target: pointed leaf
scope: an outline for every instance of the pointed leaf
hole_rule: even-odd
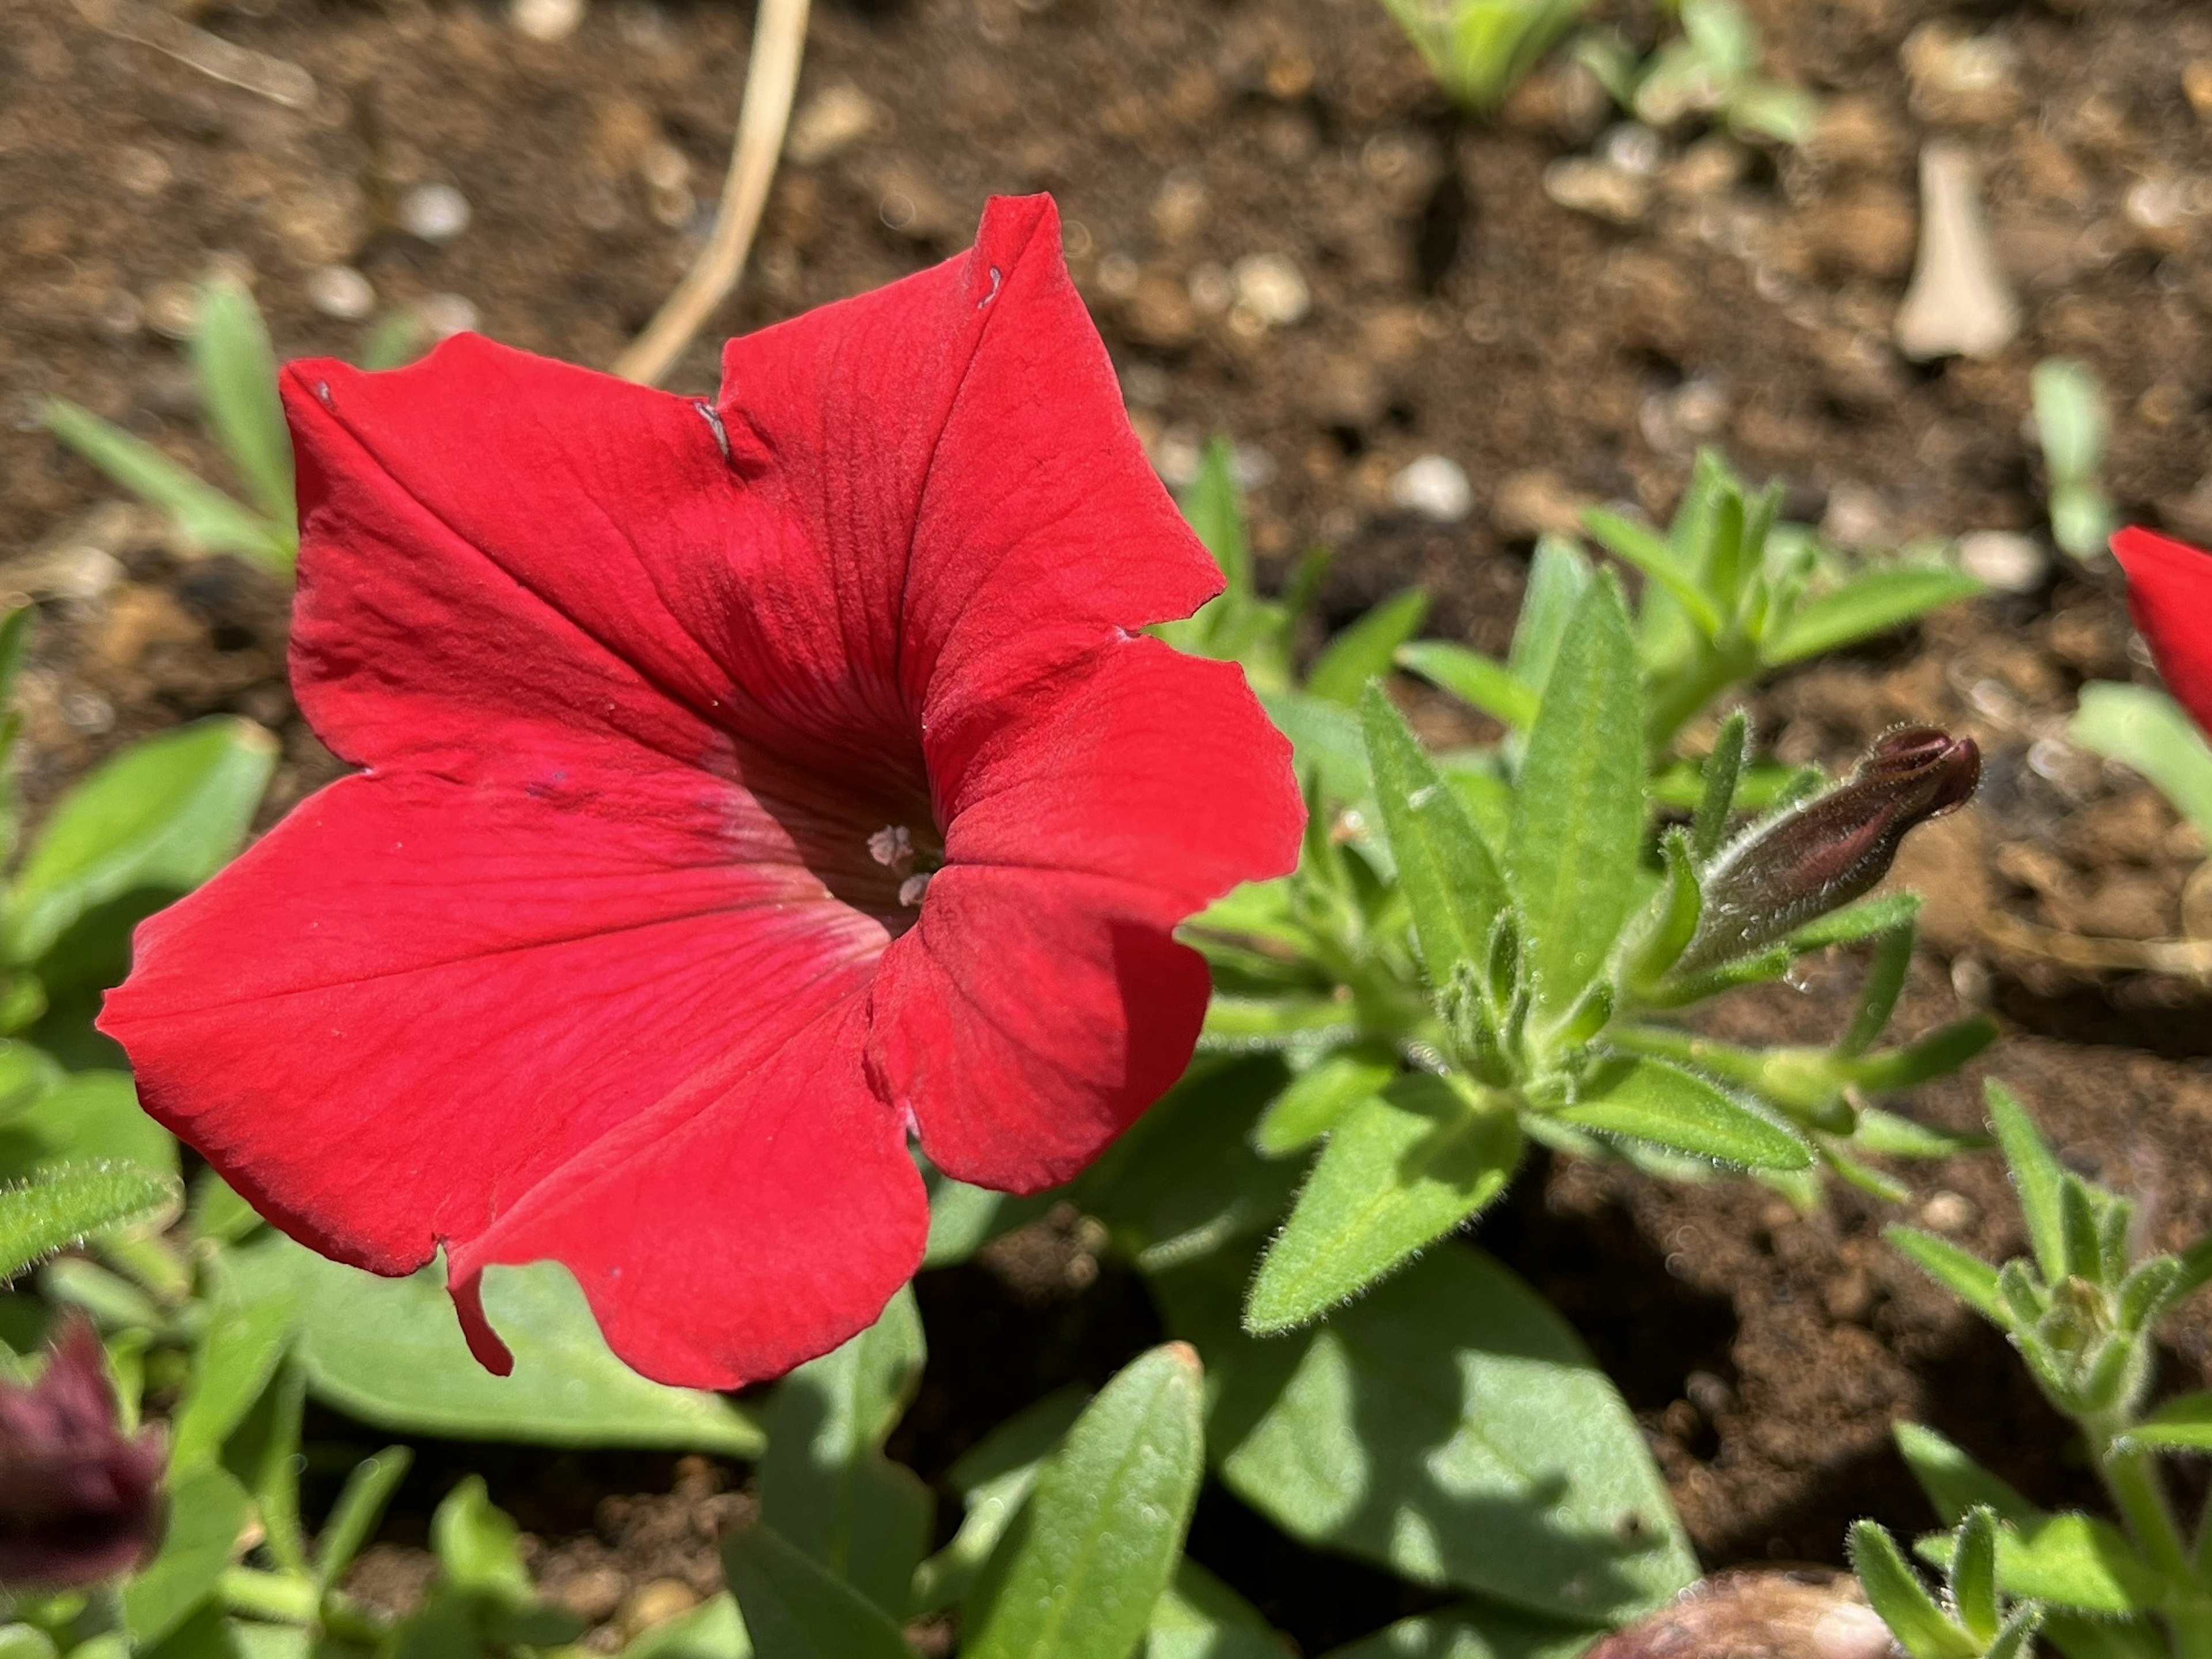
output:
[[[2126,1537],[2111,1524],[2087,1515],[2067,1512],[2017,1528],[2008,1524],[2000,1533],[1997,1547],[1999,1579],[2007,1593],[2081,1612],[2122,1617],[2161,1605],[2168,1591],[2164,1577],[2142,1559]]]
[[[1361,719],[1376,797],[1431,986],[1441,989],[1460,963],[1480,964],[1486,953],[1492,928],[1505,899],[1504,884],[1489,848],[1455,793],[1449,787],[1403,719],[1378,687],[1370,689],[1361,704]]]
[[[72,403],[53,398],[45,407],[45,422],[56,436],[113,481],[168,514],[185,540],[201,553],[236,553],[281,573],[289,573],[294,556],[284,526],[276,526],[202,480],[156,449]]]
[[[1170,1343],[1149,1352],[1121,1372],[1087,1408],[1041,1476],[1024,1516],[1001,1547],[965,1613],[963,1659],[1124,1659],[1143,1635],[1160,1595],[1172,1579],[1203,1468],[1200,1370],[1195,1352],[1185,1344]]]
[[[910,1288],[901,1288],[875,1324],[832,1352],[798,1368],[778,1385],[763,1420],[769,1441],[757,1476],[761,1515],[781,1540],[807,1554],[894,1618],[903,1618],[915,1570],[927,1548],[934,1507],[929,1491],[911,1471],[883,1457],[881,1446],[919,1382],[925,1356],[921,1324]]]
[[[238,849],[274,768],[277,744],[266,731],[248,720],[219,715],[133,744],[63,796],[35,840],[15,883],[12,947],[16,961],[35,962],[84,910],[138,888],[183,892],[208,878]]]
[[[1994,1510],[1984,1504],[1972,1510],[1958,1527],[1948,1575],[1950,1598],[1960,1623],[1979,1644],[1995,1641],[2003,1623],[1996,1580],[1996,1519]]]
[[[1310,1333],[1290,1340],[1244,1338],[1237,1330],[1242,1279],[1228,1259],[1154,1278],[1171,1328],[1204,1344],[1211,1370],[1209,1433],[1224,1482],[1239,1498],[1299,1540],[1381,1564],[1417,1584],[1460,1589],[1583,1626],[1622,1620],[1656,1606],[1697,1576],[1697,1568],[1639,1428],[1620,1395],[1553,1308],[1491,1258],[1456,1241],[1439,1246]]]
[[[1992,1322],[2004,1328],[2008,1323],[2000,1293],[1998,1268],[1942,1238],[1917,1229],[1894,1224],[1884,1230],[1884,1239],[1929,1276]]]
[[[916,1569],[909,1606],[916,1614],[936,1612],[963,1598],[1028,1500],[1044,1464],[1089,1402],[1083,1390],[1072,1387],[1055,1391],[1001,1424],[959,1458],[949,1473],[949,1482],[963,1499],[966,1512],[954,1539]]]
[[[1438,641],[1419,641],[1400,647],[1396,659],[1400,666],[1426,679],[1511,728],[1524,730],[1534,723],[1540,706],[1539,693],[1501,663],[1463,647]]]
[[[313,1572],[319,1588],[325,1592],[342,1577],[361,1549],[368,1542],[390,1502],[411,1465],[413,1454],[408,1447],[392,1446],[356,1465],[332,1506],[316,1540]]]
[[[2170,695],[2152,687],[2098,683],[2084,686],[2068,734],[2075,745],[2127,766],[2150,781],[2212,844],[2212,745]]]
[[[2212,1392],[2193,1392],[2166,1401],[2126,1432],[2125,1439],[2132,1444],[2163,1449],[2212,1451]]]
[[[15,1277],[30,1266],[91,1236],[147,1221],[179,1200],[180,1191],[172,1180],[136,1166],[117,1164],[67,1164],[46,1171],[18,1186],[0,1187],[0,1281]]]
[[[1430,605],[1428,595],[1419,589],[1408,589],[1374,607],[1331,639],[1314,663],[1306,682],[1307,694],[1349,707],[1358,707],[1368,684],[1389,673],[1399,648],[1413,637],[1426,617]]]
[[[1235,448],[1226,437],[1212,438],[1201,455],[1196,476],[1183,494],[1180,502],[1185,519],[1218,563],[1228,585],[1224,597],[1232,600],[1250,595],[1252,586],[1249,538],[1241,494],[1234,475]]]
[[[1551,1115],[1578,1128],[1628,1136],[1701,1158],[1755,1169],[1794,1170],[1809,1168],[1813,1157],[1803,1141],[1790,1131],[1743,1105],[1701,1077],[1659,1060],[1638,1059],[1610,1060],[1582,1090],[1574,1103]]]
[[[1540,691],[1547,681],[1562,638],[1592,579],[1589,559],[1572,538],[1547,534],[1537,542],[1506,665],[1521,683]]]
[[[732,1533],[721,1546],[725,1571],[757,1659],[913,1659],[898,1626],[876,1606],[762,1523]]]
[[[1912,1659],[1978,1659],[1981,1644],[1952,1622],[1944,1613],[1885,1529],[1869,1520],[1855,1522],[1849,1534],[1849,1553],[1853,1567],[1872,1605]]]
[[[1636,656],[1618,586],[1608,577],[1592,583],[1562,643],[1523,761],[1505,861],[1512,888],[1520,902],[1538,1010],[1550,1019],[1566,1011],[1602,966],[1636,896],[1644,817],[1641,695]]]
[[[1188,1557],[1177,1565],[1173,1581],[1154,1606],[1140,1659],[1292,1659],[1293,1649],[1243,1598]]]
[[[1732,712],[1724,721],[1702,769],[1700,795],[1692,828],[1692,849],[1698,861],[1709,860],[1725,841],[1727,824],[1735,807],[1748,739],[1748,719],[1741,709]]]
[[[277,364],[260,311],[242,283],[220,279],[200,288],[191,352],[202,404],[215,435],[247,485],[251,497],[275,526],[288,527],[296,522],[293,464],[289,431],[279,396]]]
[[[2005,1085],[1992,1078],[1985,1082],[1985,1099],[1990,1116],[2021,1205],[2033,1255],[2046,1282],[2055,1283],[2067,1272],[2063,1209],[2064,1172],[2021,1102]]]
[[[1822,654],[1903,625],[1944,605],[1979,594],[1983,585],[1963,574],[1942,569],[1891,568],[1869,571],[1800,607],[1776,636],[1763,642],[1760,659],[1767,667],[1778,666]]]
[[[1280,1158],[1301,1150],[1332,1132],[1351,1107],[1380,1091],[1401,1070],[1396,1057],[1380,1045],[1364,1045],[1338,1051],[1323,1058],[1295,1078],[1267,1107],[1253,1131],[1253,1144],[1265,1157]]]
[[[1718,612],[1691,573],[1683,568],[1665,538],[1607,509],[1591,509],[1583,514],[1584,527],[1602,546],[1658,585],[1708,640],[1719,634],[1722,620]]]
[[[750,1458],[762,1451],[762,1432],[747,1413],[724,1397],[652,1383],[611,1355],[572,1275],[556,1262],[490,1270],[483,1284],[485,1310],[515,1356],[513,1375],[494,1377],[466,1348],[436,1263],[404,1279],[385,1279],[327,1260],[271,1230],[227,1255],[249,1297],[289,1279],[296,1288],[301,1311],[297,1352],[317,1398],[362,1421],[402,1432],[547,1444],[666,1448]]]
[[[1945,1525],[1957,1525],[1974,1506],[1987,1505],[2003,1521],[2027,1525],[2044,1515],[2002,1479],[1980,1466],[1962,1449],[1937,1431],[1919,1425],[1897,1424],[1893,1431],[1899,1453]]]
[[[219,1466],[204,1463],[180,1475],[168,1492],[171,1520],[155,1559],[122,1587],[121,1603],[125,1621],[137,1650],[143,1651],[173,1632],[214,1595],[222,1576],[242,1552],[244,1533],[252,1510],[249,1498],[237,1482]]]
[[[1354,1295],[1463,1222],[1501,1194],[1519,1159],[1522,1139],[1510,1112],[1470,1099],[1450,1081],[1429,1073],[1412,1073],[1353,1108],[1324,1147],[1287,1223],[1261,1262],[1244,1319],[1255,1334],[1280,1331],[1309,1322]]]

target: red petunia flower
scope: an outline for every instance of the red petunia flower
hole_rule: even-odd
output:
[[[1290,869],[1303,817],[1286,750],[1233,665],[1188,659],[1133,629],[1188,613],[1222,586],[1128,429],[1111,368],[1065,270],[1051,202],[996,200],[966,257],[728,344],[719,401],[668,396],[462,336],[411,368],[374,375],[321,361],[286,370],[303,522],[291,671],[301,710],[331,749],[364,770],[308,799],[212,884],[141,927],[133,970],[100,1022],[131,1052],[145,1103],[284,1230],[332,1256],[390,1275],[419,1268],[441,1244],[471,1347],[495,1371],[509,1364],[479,1304],[485,1267],[555,1258],[575,1273],[615,1352],[659,1380],[723,1388],[779,1373],[864,1329],[920,1261],[927,1215],[907,1133],[949,1175],[1011,1192],[1060,1182],[1085,1165],[1181,1073],[1201,1024],[1208,975],[1170,930],[1232,884]]]
[[[2149,643],[2168,688],[2203,728],[2212,733],[2212,556],[2139,527],[2128,527],[2115,534],[2110,545],[2128,576],[2130,605],[2139,629]]]

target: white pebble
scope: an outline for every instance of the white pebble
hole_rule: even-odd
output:
[[[831,159],[877,131],[886,122],[884,112],[860,88],[848,82],[833,85],[815,94],[793,118],[786,145],[786,155],[797,165],[814,165]]]
[[[2017,593],[2032,592],[2041,586],[2049,564],[2045,549],[2033,538],[2019,532],[1988,530],[1968,533],[1958,544],[1960,568],[1993,590]]]
[[[476,330],[479,325],[479,313],[473,303],[462,295],[451,293],[441,293],[429,295],[419,304],[418,315],[434,336],[441,339],[459,333]]]
[[[1621,225],[1639,220],[1650,206],[1651,191],[1650,181],[1613,163],[1581,157],[1567,157],[1549,164],[1542,176],[1542,186],[1547,197],[1561,206]]]
[[[1949,1190],[1940,1190],[1929,1197],[1922,1208],[1921,1218],[1930,1229],[1942,1233],[1960,1233],[1972,1226],[1979,1213],[1972,1202],[1963,1195]]]
[[[399,222],[405,231],[425,240],[442,243],[454,239],[466,228],[471,220],[471,205],[460,191],[447,184],[428,183],[413,186],[403,196],[398,207]]]
[[[313,271],[307,279],[307,295],[313,307],[323,314],[343,320],[357,320],[368,316],[374,307],[376,296],[371,284],[360,270],[346,265],[327,265]]]
[[[573,33],[582,22],[586,9],[586,0],[512,0],[508,11],[508,21],[519,32],[530,38],[544,42],[556,42]]]
[[[1310,308],[1310,291],[1296,265],[1281,255],[1256,253],[1237,260],[1231,273],[1238,305],[1267,326],[1288,326],[1302,319]]]
[[[1467,473],[1458,464],[1443,455],[1431,454],[1419,457],[1395,475],[1389,483],[1389,497],[1394,506],[1403,511],[1437,524],[1458,523],[1467,519],[1474,508],[1474,493]]]

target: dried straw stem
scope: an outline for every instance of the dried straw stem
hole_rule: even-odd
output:
[[[712,235],[692,265],[647,326],[615,362],[612,373],[635,383],[657,385],[737,283],[762,215],[791,113],[805,36],[810,0],[760,0],[732,154]]]

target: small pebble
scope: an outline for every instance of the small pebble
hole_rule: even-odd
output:
[[[1255,254],[1238,259],[1231,272],[1238,306],[1267,327],[1289,326],[1301,320],[1310,308],[1310,292],[1298,268],[1287,258],[1276,254]]]
[[[2017,335],[2021,313],[1998,264],[1982,204],[1978,167],[1972,154],[1958,144],[1939,139],[1925,145],[1921,160],[1922,216],[1917,259],[1912,281],[1897,316],[1894,332],[1899,348],[1908,358],[1921,362],[1952,356],[1993,357]]]
[[[2040,587],[2049,567],[2049,557],[2043,547],[2034,538],[2015,532],[1986,530],[1968,533],[1959,543],[1960,566],[1969,576],[1999,592],[2025,594]]]
[[[1431,454],[1419,457],[1396,474],[1389,483],[1389,500],[1397,508],[1433,523],[1449,524],[1463,521],[1474,510],[1474,493],[1467,473],[1458,464],[1443,455]]]
[[[1665,145],[1657,131],[1640,122],[1623,122],[1609,129],[1602,137],[1597,148],[1606,162],[1638,178],[1650,179],[1657,174],[1665,158]]]
[[[196,328],[198,309],[197,294],[190,284],[169,281],[157,285],[145,295],[143,307],[144,322],[155,332],[173,341],[188,338]]]
[[[1205,262],[1194,267],[1187,278],[1186,285],[1190,302],[1200,313],[1211,316],[1218,316],[1230,309],[1237,297],[1235,282],[1230,272],[1217,263]]]
[[[376,296],[372,286],[362,272],[348,265],[327,265],[313,271],[306,280],[309,301],[319,313],[343,320],[358,320],[369,315],[374,307]]]
[[[1545,194],[1559,205],[1618,224],[1632,224],[1641,219],[1650,208],[1652,190],[1649,181],[1611,162],[1571,156],[1551,163],[1541,177]]]
[[[1958,1234],[1971,1227],[1978,1218],[1978,1211],[1972,1200],[1956,1192],[1943,1190],[1932,1194],[1922,1207],[1921,1218],[1929,1228],[1940,1233]]]
[[[2212,58],[2203,58],[2192,61],[2185,67],[2181,78],[2184,94],[2200,120],[2212,125]]]
[[[574,33],[584,19],[587,0],[512,0],[507,14],[509,24],[524,35],[543,42],[557,42]]]
[[[418,305],[417,312],[423,324],[435,337],[441,339],[456,334],[477,329],[480,320],[478,310],[471,301],[458,294],[441,293],[429,295]]]
[[[1837,546],[1855,550],[1877,546],[1889,538],[1889,514],[1881,493],[1864,484],[1845,479],[1832,487],[1819,528],[1823,538]]]
[[[465,198],[455,187],[440,183],[426,183],[410,188],[402,198],[398,205],[398,222],[409,234],[434,243],[447,242],[462,234],[471,221],[471,208]]]
[[[785,153],[795,164],[810,167],[831,159],[875,132],[884,121],[883,112],[866,94],[848,82],[824,88],[808,100],[792,122]]]

